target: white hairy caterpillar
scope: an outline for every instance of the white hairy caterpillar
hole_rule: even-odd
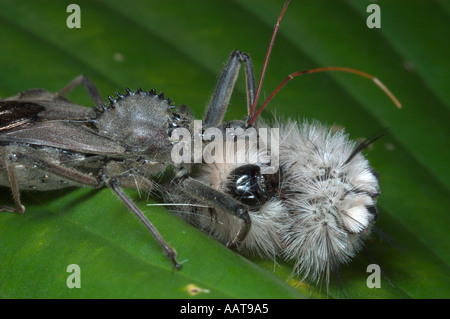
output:
[[[286,126],[294,128],[280,144],[280,159],[281,167],[285,173],[283,179],[286,190],[286,204],[289,208],[289,213],[282,218],[280,235],[283,243],[282,257],[295,262],[294,273],[303,274],[304,279],[309,276],[319,280],[324,272],[329,279],[330,269],[336,269],[339,265],[347,262],[361,249],[363,241],[368,234],[377,217],[375,205],[379,192],[379,188],[377,175],[356,145],[342,130],[334,133],[319,123],[304,123],[296,128],[292,122]]]

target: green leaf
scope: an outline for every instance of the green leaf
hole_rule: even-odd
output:
[[[368,1],[305,1],[293,0],[281,24],[263,85],[262,98],[267,97],[290,72],[325,66],[345,66],[371,73],[384,82],[404,106],[399,111],[384,93],[369,80],[350,74],[333,72],[302,76],[292,81],[270,102],[262,116],[270,118],[272,112],[284,117],[314,118],[326,123],[345,127],[353,138],[368,137],[380,129],[389,128],[389,133],[367,151],[368,158],[380,175],[381,190],[378,227],[395,242],[373,235],[368,241],[365,250],[340,272],[340,279],[333,278],[328,297],[373,298],[450,298],[449,246],[450,132],[449,128],[450,74],[448,36],[450,7],[446,1],[376,1],[381,10],[381,29],[369,29],[366,24]],[[6,298],[275,298],[326,297],[326,291],[289,279],[291,265],[273,261],[249,259],[232,252],[162,208],[148,207],[148,201],[132,190],[127,191],[168,242],[175,247],[184,266],[181,271],[174,271],[158,245],[145,228],[108,189],[84,189],[23,194],[23,201],[27,208],[25,215],[0,214],[0,296]],[[81,9],[81,29],[69,29],[66,25],[68,1],[4,1],[0,1],[0,73],[0,97],[6,97],[36,86],[55,92],[81,73],[90,76],[105,97],[126,88],[164,91],[177,104],[188,104],[198,119],[202,117],[220,71],[232,50],[237,48],[250,54],[259,77],[273,27],[283,6],[281,1],[258,0],[234,1],[76,1]],[[246,113],[244,79],[240,76],[226,119],[242,119]],[[369,289],[366,284],[368,264],[378,264],[384,274],[380,288]],[[78,264],[81,270],[81,288],[67,288],[69,264]],[[80,87],[68,96],[77,103],[88,106],[93,104]],[[1,187],[0,204],[12,204],[9,190]],[[189,294],[190,285],[200,288],[195,297]]]

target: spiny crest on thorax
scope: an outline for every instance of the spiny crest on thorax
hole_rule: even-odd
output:
[[[109,96],[110,106],[103,105],[101,109],[95,109],[97,117],[92,122],[98,131],[98,134],[125,143],[129,146],[141,149],[148,149],[148,147],[156,147],[155,150],[168,149],[171,145],[167,138],[167,131],[169,124],[173,117],[172,111],[175,107],[170,105],[171,99],[166,99],[163,93],[157,94],[155,88],[147,92],[138,88],[136,92],[126,88],[126,94],[117,93],[117,99]]]
[[[129,112],[130,109],[142,107],[148,107],[147,103],[155,103],[159,102],[161,107],[172,109],[176,107],[170,105],[171,103],[171,98],[165,98],[165,95],[162,91],[159,95],[155,88],[147,92],[138,87],[136,91],[133,91],[126,87],[126,94],[122,94],[116,91],[117,98],[108,95],[109,105],[103,104],[101,109],[94,107],[96,114],[100,115],[112,109],[115,109],[120,112]]]

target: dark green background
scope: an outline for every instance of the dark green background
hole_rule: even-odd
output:
[[[280,116],[313,119],[346,127],[352,138],[369,137],[379,129],[388,128],[390,132],[365,153],[379,174],[382,194],[379,200],[379,228],[395,240],[396,246],[375,235],[368,240],[366,250],[341,271],[341,287],[334,279],[329,297],[373,298],[448,298],[450,294],[449,247],[449,202],[450,175],[449,164],[450,48],[448,44],[450,5],[447,1],[377,1],[381,8],[381,29],[369,29],[366,25],[366,1],[305,1],[293,0],[282,22],[261,94],[266,97],[290,73],[305,69],[327,66],[347,66],[374,74],[388,86],[403,104],[401,111],[371,82],[356,75],[332,72],[304,76],[289,83],[269,105],[263,115],[268,119],[274,111]],[[66,28],[67,5],[73,1],[12,1],[0,0],[0,97],[6,97],[36,86],[55,92],[81,73],[93,79],[105,97],[126,88],[157,89],[172,97],[175,104],[188,104],[200,119],[214,88],[218,74],[231,51],[236,48],[251,54],[258,77],[274,25],[284,1],[77,1],[81,8],[81,29]],[[207,290],[195,296],[203,298],[276,298],[325,297],[325,290],[310,290],[305,283],[294,288],[286,282],[291,266],[260,260],[248,260],[230,251],[161,208],[146,207],[147,200],[130,189],[130,194],[185,262],[182,272],[175,272],[145,228],[108,190],[94,191],[87,188],[60,192],[32,193],[22,196],[27,209],[26,215],[0,214],[0,298],[121,298],[189,298],[187,288],[190,283]],[[227,114],[228,119],[241,119],[246,113],[244,80],[240,79]],[[381,289],[368,289],[366,267],[372,263],[379,264],[384,274]],[[73,263],[81,266],[81,289],[68,289],[66,267]],[[79,104],[92,105],[81,88],[68,95]],[[1,203],[11,203],[8,189],[1,188]]]

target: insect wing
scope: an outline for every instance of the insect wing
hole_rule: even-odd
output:
[[[69,119],[76,120],[85,120],[95,116],[95,111],[91,108],[81,106],[74,103],[63,96],[59,96],[42,89],[29,89],[9,98],[0,99],[0,131],[12,129],[24,125],[39,122],[53,120],[65,120]]]
[[[125,151],[125,147],[113,141],[99,135],[78,123],[54,121],[41,122],[28,127],[0,134],[0,142],[11,142],[53,147],[72,151],[82,153],[102,155],[108,155],[123,154]]]
[[[39,113],[44,112],[45,107],[35,103],[31,103],[14,101],[0,101],[0,132],[10,131],[22,127],[26,127],[30,125],[38,120]]]
[[[61,96],[56,95],[41,89],[32,89],[19,93],[18,95],[0,100],[0,142],[19,143],[53,147],[83,153],[105,155],[121,154],[125,151],[125,147],[105,137],[100,136],[86,126],[87,120],[95,117],[95,112],[92,108],[82,107]]]

